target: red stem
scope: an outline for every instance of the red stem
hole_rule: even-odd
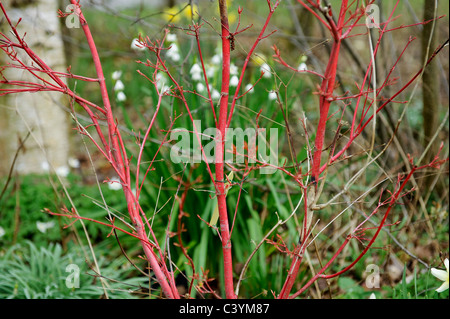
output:
[[[201,64],[204,76],[205,83],[208,95],[209,101],[213,114],[216,127],[217,127],[217,118],[216,114],[213,100],[211,95],[211,91],[204,61],[201,46],[200,40],[200,36],[199,31],[200,33],[200,27],[198,26],[194,26],[194,29],[196,41],[200,59]]]
[[[263,36],[268,26],[274,12],[279,5],[280,1],[277,0],[273,7],[271,5],[269,0],[268,0],[269,10],[270,8],[269,14],[261,31],[253,45],[249,51],[243,65],[241,72],[240,78],[238,84],[236,88],[234,97],[233,97],[228,119],[227,122],[227,129],[230,125],[234,110],[237,100],[241,97],[239,94],[240,88],[243,82],[245,72],[252,55],[260,41],[269,36]],[[226,28],[228,33],[229,34],[228,28]]]
[[[297,245],[296,250],[300,252],[296,254],[295,253],[293,262],[291,264],[287,277],[280,293],[277,299],[285,299],[289,298],[290,291],[291,291],[298,273],[302,260],[305,251],[307,246],[305,243],[308,236],[306,227],[307,219],[308,204],[307,199],[307,189],[306,187],[303,189],[304,193],[304,211],[305,211],[303,232],[301,238],[302,242]]]
[[[77,14],[79,18],[92,55],[100,87],[102,99],[106,113],[106,119],[108,127],[109,137],[109,143],[112,143],[112,153],[110,158],[117,163],[117,172],[121,178],[124,192],[127,203],[129,213],[133,224],[140,238],[146,238],[145,226],[139,213],[139,204],[132,193],[130,185],[130,175],[128,161],[125,148],[123,144],[113,116],[100,59],[91,33],[83,14],[80,9],[76,0],[71,0],[71,2],[77,9]],[[147,243],[141,240],[141,244],[152,269],[161,287],[164,294],[167,298],[179,298],[177,290],[173,283],[174,279],[167,278],[154,253]]]
[[[319,122],[315,139],[315,149],[313,157],[312,180],[316,188],[319,179],[321,158],[324,141],[328,115],[336,80],[336,75],[339,56],[341,43],[342,27],[344,22],[347,9],[348,1],[342,1],[337,27],[330,17],[325,13],[328,23],[321,19],[320,21],[330,28],[334,40],[330,57],[320,89],[320,115]],[[300,252],[300,256],[295,256],[290,268],[289,272],[279,297],[281,299],[288,298],[291,290],[294,284],[299,271],[302,258],[302,254],[305,246],[304,243],[299,243],[296,248]],[[306,199],[305,201],[305,213],[304,218],[306,221],[308,209]],[[302,4],[310,11],[312,10],[301,1],[298,1]],[[322,10],[319,6],[315,6],[317,10]]]
[[[401,185],[395,194],[393,195],[388,208],[385,213],[382,220],[378,226],[377,230],[366,247],[354,261],[349,265],[340,271],[334,274],[330,275],[321,275],[331,264],[340,253],[343,249],[354,236],[352,234],[348,235],[346,239],[339,249],[325,266],[304,286],[297,292],[288,298],[295,298],[307,289],[313,282],[319,278],[324,278],[329,279],[340,275],[344,273],[353,267],[367,252],[369,250],[381,231],[391,210],[398,199],[400,195],[404,188],[411,178],[414,172],[424,167],[428,167],[428,165],[419,168],[414,166]]]
[[[320,115],[319,122],[315,139],[315,149],[313,157],[312,177],[312,181],[316,183],[318,182],[320,171],[321,158],[323,147],[329,110],[331,102],[330,98],[333,93],[335,85],[337,67],[341,43],[341,39],[337,39],[333,44],[330,58],[325,75],[325,79],[322,81],[320,103]]]
[[[341,150],[331,157],[330,162],[331,164],[335,161],[341,156],[342,156],[347,149],[351,146],[353,142],[361,133],[365,128],[373,119],[375,115],[371,115],[368,119],[353,132],[351,132],[349,140],[346,144]],[[376,112],[377,114],[390,103],[399,95],[411,85],[416,79],[420,77],[425,67],[423,67],[399,90],[388,99],[380,106],[377,108]],[[426,68],[431,62],[443,48],[448,44],[448,40],[440,45],[429,58],[425,65]],[[320,169],[319,173],[322,173],[327,167],[328,163],[325,163]],[[356,119],[353,120],[355,123]]]
[[[216,152],[215,156],[216,162],[215,166],[216,180],[215,185],[217,197],[219,214],[220,228],[222,243],[224,270],[224,278],[226,298],[231,299],[237,298],[234,292],[233,283],[233,270],[231,242],[225,190],[224,161],[224,146],[226,129],[227,125],[229,92],[230,71],[231,49],[227,7],[226,0],[219,0],[219,7],[221,19],[222,31],[222,51],[223,55],[222,70],[222,82],[219,117],[217,130],[221,133],[216,142]]]

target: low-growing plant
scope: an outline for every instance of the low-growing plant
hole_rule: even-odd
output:
[[[117,261],[112,263],[106,263],[106,260],[100,260],[102,271],[102,278],[96,272],[89,268],[82,251],[74,247],[68,254],[64,254],[60,244],[50,244],[46,247],[38,247],[33,243],[28,241],[21,244],[16,244],[11,247],[0,256],[0,299],[79,299],[102,298],[106,295],[110,298],[135,298],[149,288],[147,278],[138,276],[130,278],[126,277],[129,272],[129,264]]]
[[[3,247],[26,240],[31,241],[37,245],[46,245],[51,242],[61,241],[61,230],[66,222],[60,218],[56,219],[44,213],[44,208],[57,209],[65,205],[70,205],[63,188],[58,185],[56,176],[45,174],[41,175],[32,174],[13,178],[10,182],[0,201],[0,225],[5,232],[0,238],[0,242]],[[89,218],[100,219],[104,216],[104,208],[95,198],[99,190],[97,185],[88,186],[84,184],[77,175],[71,174],[65,177],[65,185],[71,189],[71,199],[74,206],[80,207],[85,211],[89,212]],[[101,186],[103,196],[108,203],[117,210],[123,209],[121,205],[122,201],[116,196],[118,191],[110,190],[107,184]],[[102,238],[108,234],[108,230],[95,223],[90,223],[85,226],[93,239]],[[81,224],[74,224],[75,231],[82,232]]]

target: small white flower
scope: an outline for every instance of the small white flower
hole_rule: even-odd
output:
[[[249,83],[251,84],[247,84],[244,91],[249,93],[250,94],[254,92],[254,89],[253,84]]]
[[[301,62],[298,68],[299,71],[305,71],[307,70],[307,66],[306,63],[302,62],[302,64]]]
[[[160,94],[162,95],[169,92],[170,91],[170,87],[165,84],[163,84],[160,88],[159,86]]]
[[[165,73],[159,72],[158,72],[155,77],[157,82],[157,87],[160,88],[166,84],[167,80],[166,75],[165,77]]]
[[[270,91],[268,96],[269,100],[276,100],[277,98],[277,93],[273,91]]]
[[[167,51],[167,56],[173,60],[173,61],[177,62],[179,61],[181,57],[180,57],[178,45],[175,43],[173,43]]]
[[[117,177],[113,177],[115,178],[110,179],[108,183],[108,188],[111,190],[121,190],[122,188],[122,186],[119,179]]]
[[[52,221],[47,222],[43,222],[37,221],[36,224],[37,229],[41,232],[44,233],[46,233],[47,230],[54,227],[54,222]]]
[[[180,61],[181,57],[179,53],[175,53],[171,55],[170,58],[175,62],[176,62]]]
[[[202,71],[202,69],[198,63],[195,63],[191,68],[190,72],[191,74],[196,73],[201,73]]]
[[[218,54],[217,54],[213,56],[211,60],[211,63],[216,64],[214,65],[218,65],[221,64],[222,60],[222,56]]]
[[[214,77],[217,70],[217,68],[212,64],[211,64],[206,67],[206,74],[208,78],[210,78]]]
[[[80,161],[76,158],[69,158],[68,161],[68,165],[73,168],[79,168],[80,166]]]
[[[202,70],[199,64],[195,63],[191,68],[190,73],[194,81],[200,81],[202,78]]]
[[[198,92],[203,92],[206,88],[204,84],[200,82],[198,84],[197,82],[196,89]]]
[[[372,292],[369,298],[370,299],[377,299],[375,294],[373,293]]]
[[[57,175],[61,177],[67,177],[69,173],[69,168],[66,166],[63,166],[56,168],[56,170],[55,170]]]
[[[124,86],[123,82],[121,80],[117,80],[116,84],[115,82],[114,90],[117,91],[123,91],[125,87]]]
[[[115,70],[112,74],[112,79],[116,81],[119,80],[122,74],[122,71],[118,70],[116,72]]]
[[[263,77],[266,78],[271,78],[272,74],[271,75],[271,70],[270,66],[266,63],[263,63],[260,68],[260,71],[265,73],[264,74]]]
[[[238,73],[238,69],[236,65],[232,63],[230,66],[230,74],[233,75],[237,75]]]
[[[218,91],[214,89],[211,95],[212,99],[215,100],[219,99],[221,96],[221,95]]]
[[[4,236],[6,233],[4,229],[2,229],[4,228],[0,226],[0,238]]]
[[[160,89],[160,94],[163,94],[169,91],[170,89],[169,85],[168,87],[167,84],[167,78],[165,74],[166,73],[158,72],[156,75],[157,87],[159,91]]]
[[[437,277],[439,280],[443,281],[443,283],[436,291],[440,293],[448,289],[449,289],[449,261],[447,257],[444,261],[445,267],[446,267],[446,271],[434,268],[431,268],[431,272],[433,276]]]
[[[131,49],[135,50],[136,51],[143,51],[145,50],[145,46],[140,42],[138,38],[134,38],[132,41],[131,45]]]
[[[169,42],[177,42],[177,35],[175,34],[169,33],[168,35],[167,33],[166,40]]]
[[[166,79],[165,73],[162,72],[158,72],[155,77],[156,81],[160,82],[161,81],[165,81]]]
[[[237,87],[237,86],[239,83],[239,79],[235,74],[230,80],[230,81],[229,85],[233,87]]]
[[[41,163],[41,167],[43,171],[49,171],[50,167],[49,163],[46,161],[45,161]]]
[[[126,94],[125,96],[124,92],[121,91],[117,93],[117,100],[120,102],[122,102],[126,100]]]

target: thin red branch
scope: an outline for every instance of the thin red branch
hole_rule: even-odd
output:
[[[228,112],[229,89],[231,56],[231,49],[228,16],[227,5],[226,0],[219,0],[219,8],[222,30],[221,36],[222,38],[222,83],[218,124],[217,128],[220,133],[220,137],[216,141],[216,162],[215,166],[216,180],[215,184],[219,216],[220,230],[222,242],[225,290],[226,298],[231,299],[237,298],[234,292],[233,273],[233,269],[230,232],[226,199],[226,194],[223,181],[225,180],[224,173],[224,149],[227,124]]]

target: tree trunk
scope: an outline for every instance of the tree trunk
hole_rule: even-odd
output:
[[[45,92],[14,94],[0,97],[0,176],[9,173],[14,155],[19,146],[19,140],[23,139],[30,131],[31,133],[17,159],[15,166],[16,171],[21,174],[36,173],[42,173],[48,170],[66,168],[69,148],[68,137],[68,114],[57,105],[61,102],[61,94]],[[56,70],[65,71],[65,60],[59,19],[57,15],[57,1],[51,0],[30,1],[26,0],[16,0],[3,2],[13,21],[17,21],[22,16],[22,20],[18,27],[20,34],[26,33],[25,39],[32,50],[36,52],[48,65]],[[16,69],[10,69],[5,72],[6,78],[27,81],[36,81],[27,72]],[[11,61],[3,54],[0,58],[5,65]],[[1,27],[5,28],[4,20]],[[7,33],[7,29],[2,31]]]

